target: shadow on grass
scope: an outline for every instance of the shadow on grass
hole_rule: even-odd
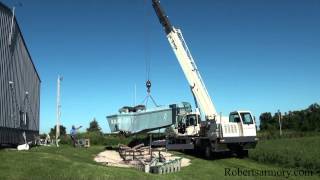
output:
[[[189,156],[194,157],[205,160],[217,160],[224,159],[237,158],[242,159],[248,157],[248,155],[247,153],[239,155],[234,152],[230,151],[220,152],[214,152],[210,157],[206,157],[204,152],[196,152],[192,150],[186,150],[182,151],[173,151],[182,154],[188,155]]]

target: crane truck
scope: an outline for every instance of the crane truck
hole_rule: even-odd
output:
[[[239,155],[244,155],[249,148],[254,148],[257,142],[256,131],[256,123],[250,111],[235,111],[230,113],[228,117],[224,117],[220,114],[218,114],[211,98],[203,81],[195,62],[183,37],[181,30],[172,26],[167,15],[161,6],[159,0],[152,0],[152,5],[159,20],[165,32],[166,36],[190,86],[195,102],[196,107],[195,111],[181,114],[177,114],[178,118],[176,123],[172,125],[171,130],[172,134],[168,139],[165,146],[169,149],[190,149],[203,152],[206,157],[212,157],[214,152],[227,151],[231,151],[236,153]]]

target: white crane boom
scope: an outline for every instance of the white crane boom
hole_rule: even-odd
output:
[[[179,63],[190,86],[195,99],[196,103],[199,107],[201,111],[205,115],[206,119],[210,119],[211,120],[216,118],[217,113],[214,105],[209,94],[203,81],[193,58],[184,39],[180,29],[177,29],[171,25],[169,19],[165,14],[162,8],[161,8],[159,0],[153,0],[153,6],[158,16],[160,22],[163,26],[167,35],[167,38],[177,58]]]

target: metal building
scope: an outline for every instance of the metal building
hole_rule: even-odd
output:
[[[34,139],[39,133],[40,86],[41,81],[34,65],[18,24],[15,17],[12,22],[13,13],[10,8],[9,8],[0,2],[0,144],[17,144],[24,143],[23,133],[25,134],[28,142]]]

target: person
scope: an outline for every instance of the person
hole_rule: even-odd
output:
[[[70,131],[70,135],[72,140],[73,146],[76,147],[77,141],[77,130],[78,130],[83,126],[79,126],[77,129],[73,124],[72,127]]]

